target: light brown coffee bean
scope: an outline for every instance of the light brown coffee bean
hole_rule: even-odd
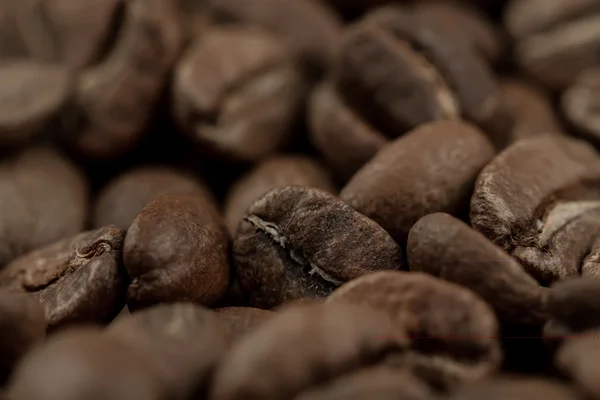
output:
[[[227,326],[227,330],[232,340],[238,340],[264,323],[274,316],[276,312],[250,307],[227,307],[223,308],[214,309],[215,313],[223,322]]]

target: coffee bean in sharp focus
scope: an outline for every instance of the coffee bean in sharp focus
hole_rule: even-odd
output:
[[[339,199],[328,193],[314,188],[289,187],[272,190],[255,202],[240,224],[233,245],[235,272],[241,288],[253,306],[269,308],[303,297],[316,298],[324,297],[342,283],[373,271],[385,269],[399,269],[401,265],[401,250],[389,235],[375,222],[353,210]]]
[[[135,219],[129,228],[124,242],[123,259],[132,281],[128,289],[128,305],[132,311],[162,302],[189,301],[207,305],[211,305],[220,299],[226,291],[230,274],[228,260],[228,239],[226,229],[216,207],[202,195],[194,194],[171,194],[161,196],[148,203]]]
[[[68,324],[79,323],[107,323],[119,313],[125,304],[126,289],[129,279],[122,263],[122,249],[125,232],[114,226],[109,226],[92,231],[84,232],[33,251],[16,259],[0,271],[0,285],[27,292],[40,301],[44,309],[49,328],[54,329]]]
[[[475,180],[479,172],[494,157],[494,150],[490,142],[481,131],[468,123],[455,121],[441,121],[424,125],[385,146],[376,156],[359,170],[341,191],[340,195],[341,199],[358,211],[380,224],[400,245],[405,246],[410,228],[422,217],[433,212],[445,212],[457,215],[467,211],[470,198]]]

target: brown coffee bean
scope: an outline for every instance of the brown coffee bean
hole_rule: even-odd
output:
[[[179,5],[181,11],[182,23],[185,33],[185,47],[189,46],[195,40],[199,37],[214,24],[214,19],[211,14],[209,1],[205,0],[176,0]]]
[[[290,156],[276,156],[266,159],[248,172],[232,185],[225,201],[224,216],[230,234],[234,237],[239,223],[253,203],[270,190],[280,187],[293,186],[303,186],[317,188],[335,194],[336,190],[326,170],[310,158],[302,156],[288,155]]]
[[[225,352],[229,343],[226,329],[222,322],[212,311],[191,303],[172,303],[159,305],[142,310],[109,325],[106,334],[127,344],[146,354],[152,362],[152,366],[168,387],[170,399],[190,399],[204,390],[214,366]]]
[[[214,28],[204,33],[187,51],[178,65],[173,82],[173,114],[182,130],[196,143],[200,151],[226,159],[237,161],[255,161],[283,147],[290,138],[292,125],[299,113],[305,90],[303,77],[291,58],[286,48],[275,36],[247,27]]]
[[[301,306],[279,313],[247,336],[241,339],[221,363],[215,377],[211,398],[222,400],[246,398],[270,400],[291,398],[314,385],[332,380],[351,371],[376,362],[385,353],[402,350],[406,344],[405,333],[395,327],[385,314],[360,306],[344,304],[330,304],[311,306]]]
[[[5,61],[13,59],[17,59],[26,58],[28,54],[26,45],[20,35],[17,22],[16,16],[18,8],[23,3],[15,1],[2,1],[0,4],[0,60]]]
[[[546,294],[544,289],[528,274],[518,262],[482,235],[463,222],[447,214],[441,213],[434,213],[420,219],[409,232],[407,246],[408,261],[411,271],[422,271],[468,288],[479,295],[491,305],[502,322],[513,323],[540,323],[544,321],[543,302]]]
[[[73,323],[89,322],[98,323],[108,322],[117,315],[124,305],[128,278],[122,264],[122,249],[125,232],[114,226],[108,226],[97,230],[84,232],[31,252],[16,259],[0,271],[0,286],[7,286],[30,293],[41,302],[44,308],[47,321],[50,329]]]
[[[384,227],[399,244],[405,245],[410,228],[422,217],[430,213],[441,211],[457,215],[467,208],[474,182],[480,170],[492,159],[494,152],[492,145],[482,132],[470,124],[456,121],[440,121],[421,126],[402,138],[397,139],[385,147],[355,175],[341,191],[340,197],[359,212],[374,220]]]
[[[214,310],[218,317],[226,324],[229,335],[234,341],[239,339],[258,327],[276,314],[272,311],[249,307],[226,307],[224,308],[219,308]]]
[[[65,104],[70,93],[71,81],[66,71],[59,67],[51,65],[44,65],[26,60],[16,60],[0,64],[0,91],[2,95],[0,99],[0,146],[11,146],[23,144],[49,127],[50,124]]]
[[[4,289],[0,289],[0,385],[3,385],[5,381],[10,375],[13,368],[23,355],[27,353],[33,346],[38,344],[45,338],[46,332],[46,321],[43,308],[36,300],[26,294],[14,291]]]
[[[327,82],[316,87],[310,97],[308,103],[308,122],[310,126],[310,141],[331,166],[343,179],[347,180],[367,162],[371,159],[388,140],[382,133],[373,128],[355,112],[346,105],[331,83]]]
[[[393,370],[387,367],[375,366],[377,367],[367,367],[339,378],[330,383],[296,396],[293,400],[364,400],[368,399],[389,400],[423,400],[432,398],[432,394],[429,388],[421,381],[408,371],[400,370]]]
[[[393,271],[382,271],[373,273],[356,279],[341,286],[329,296],[328,303],[347,302],[368,306],[389,314],[400,329],[405,331],[410,342],[410,352],[402,356],[402,364],[414,370],[416,374],[431,382],[431,384],[442,389],[449,389],[491,374],[498,369],[502,360],[502,355],[498,340],[498,324],[491,308],[475,294],[459,286],[437,279],[430,275],[417,272],[412,273]]]
[[[565,336],[590,330],[600,327],[600,279],[594,278],[570,278],[553,284],[548,294],[547,305],[547,310],[553,330],[565,333]]]
[[[206,198],[197,194],[171,194],[161,196],[149,202],[134,220],[127,232],[124,244],[124,262],[132,281],[128,289],[128,305],[131,310],[163,302],[189,301],[210,305],[217,301],[225,292],[229,279],[229,269],[227,253],[228,241],[226,230],[217,210]]]
[[[318,70],[325,70],[331,63],[342,24],[337,14],[325,3],[319,0],[282,0],[278,1],[266,0],[255,0],[251,3],[245,0],[209,0],[217,20],[251,24],[262,27],[284,40],[307,65]]]
[[[0,162],[0,227],[0,269],[15,258],[28,252],[80,232],[84,227],[88,206],[88,190],[86,181],[78,169],[59,153],[47,148],[30,148]]]
[[[596,330],[577,337],[570,337],[560,349],[556,355],[555,362],[558,368],[575,381],[577,385],[581,389],[592,398],[598,398],[600,395],[599,367],[598,360],[600,356],[600,331]]]
[[[497,156],[479,175],[471,203],[471,220],[473,227],[515,257],[533,277],[545,284],[577,274],[584,263],[592,245],[599,234],[598,193],[594,183],[598,178],[600,159],[592,147],[581,141],[556,136],[534,138],[517,142]]]
[[[600,103],[600,95],[597,94],[600,89],[600,68],[595,68],[586,71],[576,78],[573,84],[562,94],[562,109],[565,116],[578,133],[595,144],[600,143],[600,118],[598,110]]]
[[[388,234],[376,223],[355,211],[331,194],[314,188],[288,187],[270,191],[254,203],[239,226],[233,247],[236,275],[240,285],[252,305],[262,308],[270,308],[302,297],[317,298],[325,297],[336,287],[344,282],[373,271],[384,269],[397,269],[401,267],[401,250]]]
[[[448,398],[452,400],[479,400],[483,399],[494,400],[530,400],[534,399],[557,400],[582,400],[578,392],[571,387],[557,380],[538,378],[526,378],[512,376],[508,377],[499,377],[492,380],[478,382],[459,389],[456,393]]]
[[[216,201],[210,191],[198,177],[194,177],[171,167],[155,165],[141,166],[130,170],[118,176],[107,184],[99,193],[95,207],[94,220],[94,226],[99,227],[114,224],[123,229],[127,229],[138,214],[148,202],[164,194],[181,193],[197,193],[216,205]]]
[[[8,393],[10,399],[29,400],[67,400],[98,399],[127,400],[164,400],[171,399],[165,391],[163,382],[154,375],[148,365],[148,359],[142,354],[94,329],[86,328],[78,328],[65,331],[52,336],[44,345],[35,349],[25,357],[16,370],[10,385]]]
[[[139,140],[146,129],[166,81],[168,73],[178,57],[183,40],[183,35],[179,22],[178,6],[173,0],[134,0],[126,2],[122,27],[118,39],[105,61],[84,71],[78,80],[76,91],[71,106],[66,109],[64,115],[64,128],[67,132],[66,143],[88,158],[112,158],[132,149]]]
[[[561,89],[573,82],[579,74],[590,67],[597,65],[600,60],[598,54],[600,50],[600,0],[577,0],[566,2],[559,0],[513,0],[508,5],[505,15],[505,24],[516,40],[515,57],[516,61],[523,70],[552,89]]]

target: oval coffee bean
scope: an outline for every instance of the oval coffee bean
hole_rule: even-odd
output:
[[[594,278],[570,278],[554,283],[549,292],[546,306],[550,321],[555,329],[559,329],[567,335],[571,335],[596,328],[600,328],[600,279]]]
[[[359,212],[374,220],[387,230],[399,244],[405,245],[410,228],[422,217],[430,213],[441,211],[457,215],[467,208],[475,179],[480,171],[494,156],[494,150],[491,144],[481,131],[467,123],[455,121],[441,121],[424,125],[384,147],[375,157],[361,168],[341,191],[340,198]]]
[[[600,397],[600,381],[597,379],[600,373],[597,361],[600,356],[600,330],[595,330],[576,337],[570,337],[558,351],[555,358],[555,364],[559,369],[576,382],[577,386],[583,390],[591,398],[596,398]]]
[[[382,354],[402,350],[406,344],[405,333],[393,325],[387,316],[369,308],[344,304],[320,304],[290,308],[278,314],[238,342],[222,362],[216,373],[210,399],[221,400],[248,398],[269,400],[288,399],[315,385],[375,362]]]
[[[0,269],[18,256],[81,232],[84,227],[88,209],[88,186],[82,173],[68,160],[59,153],[50,149],[33,147],[0,162]]]
[[[134,220],[127,232],[124,244],[123,257],[125,265],[132,279],[127,295],[129,308],[133,310],[162,302],[191,301],[207,305],[213,304],[225,293],[229,281],[228,240],[225,228],[217,209],[205,197],[195,194],[171,194],[158,197],[147,204]]]
[[[491,305],[502,322],[513,323],[541,323],[544,319],[543,302],[547,293],[523,268],[518,262],[484,236],[456,218],[444,213],[434,213],[420,219],[409,232],[407,247],[408,261],[411,271],[422,271],[468,288],[479,295]]]
[[[478,382],[471,385],[467,385],[457,391],[448,399],[452,400],[479,400],[483,399],[492,400],[530,400],[534,399],[557,400],[582,400],[578,392],[573,388],[557,380],[546,379],[542,378],[526,378],[510,376],[505,377],[501,376],[494,379]]]
[[[410,368],[437,387],[449,389],[492,374],[499,368],[502,358],[500,346],[497,338],[499,327],[492,309],[475,294],[459,286],[442,281],[427,274],[417,272],[413,273],[385,271],[373,273],[356,279],[341,286],[329,296],[328,303],[346,302],[372,307],[380,311],[388,313],[400,329],[406,331],[410,345],[409,353],[404,355],[402,365]]]
[[[71,400],[94,399],[129,400],[167,400],[171,398],[166,391],[163,384],[147,365],[148,359],[142,354],[94,329],[86,328],[69,329],[55,334],[43,345],[38,347],[28,354],[18,366],[10,383],[8,393],[10,399],[29,400]]]
[[[146,354],[156,372],[167,386],[171,399],[188,399],[199,394],[204,390],[214,366],[225,352],[229,344],[225,325],[212,311],[191,303],[173,303],[159,305],[136,312],[113,323],[106,329],[106,334],[127,344]]]
[[[27,294],[4,289],[0,289],[0,386],[2,386],[10,375],[14,367],[27,352],[33,347],[44,340],[47,326],[43,308],[37,301]]]
[[[335,194],[336,190],[329,176],[328,172],[317,163],[308,157],[291,155],[287,156],[276,156],[266,159],[242,177],[232,185],[226,198],[224,216],[230,234],[234,237],[240,221],[253,203],[263,195],[271,190],[279,187],[296,186],[314,187]]]
[[[101,191],[97,199],[94,216],[94,225],[98,227],[113,224],[122,229],[128,229],[137,215],[149,201],[164,194],[183,193],[197,193],[216,204],[216,200],[212,199],[212,195],[210,191],[200,179],[189,175],[170,167],[154,165],[135,168],[120,175],[108,183]]]
[[[314,188],[288,187],[272,190],[255,202],[240,224],[233,245],[235,270],[240,286],[253,305],[262,308],[269,308],[303,297],[316,298],[325,297],[336,287],[344,282],[373,271],[384,269],[397,269],[401,267],[401,250],[388,234],[376,223],[355,211],[331,194]]]
[[[109,226],[100,229],[81,233],[71,238],[65,239],[22,256],[13,261],[0,271],[0,286],[6,286],[25,291],[31,294],[40,301],[44,308],[49,327],[53,329],[66,324],[87,322],[100,323],[107,323],[118,314],[125,303],[125,296],[128,280],[128,276],[122,265],[122,249],[125,232],[114,226]]]
[[[228,334],[234,341],[239,339],[258,327],[274,316],[276,313],[272,311],[249,307],[226,307],[224,308],[214,309],[215,312],[227,327]]]
[[[533,277],[543,283],[547,283],[577,274],[596,237],[600,234],[599,192],[594,182],[600,175],[600,158],[591,146],[581,141],[556,136],[534,138],[517,142],[497,156],[479,175],[471,203],[471,220],[473,227],[515,257]]]
[[[582,73],[562,95],[562,109],[566,118],[577,131],[577,132],[590,141],[596,144],[600,143],[600,114],[598,110],[600,103],[600,95],[597,94],[600,89],[600,68],[593,68]]]

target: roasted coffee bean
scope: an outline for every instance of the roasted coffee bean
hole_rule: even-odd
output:
[[[600,279],[594,278],[570,278],[553,284],[549,292],[546,306],[549,318],[550,333],[559,333],[565,337],[600,327]]]
[[[21,2],[13,1],[4,1],[0,3],[0,58],[3,62],[8,60],[26,58],[28,54],[27,47],[20,35],[17,22],[17,18],[18,6],[23,4]]]
[[[87,211],[88,192],[87,183],[81,173],[71,162],[55,151],[45,148],[30,148],[0,162],[0,226],[0,269],[15,258],[33,250],[78,233],[84,228]]]
[[[228,332],[232,340],[237,340],[244,336],[264,323],[276,314],[272,311],[249,307],[226,307],[214,310],[219,318],[220,318],[227,327]]]
[[[239,225],[233,248],[236,274],[240,286],[253,305],[262,308],[270,308],[286,302],[305,297],[314,298],[325,297],[341,283],[373,271],[385,269],[397,269],[401,267],[401,250],[388,234],[376,223],[355,211],[331,194],[314,188],[288,187],[272,190],[255,202]]]
[[[123,229],[127,229],[138,214],[148,202],[164,194],[183,193],[197,193],[216,205],[216,200],[212,198],[211,192],[200,179],[173,168],[165,166],[152,165],[138,167],[123,173],[108,183],[98,195],[94,216],[94,226],[99,227],[114,224]]]
[[[211,14],[209,1],[205,0],[175,0],[178,2],[181,12],[181,21],[185,35],[185,47],[189,46],[192,43],[214,24],[214,19]]]
[[[423,271],[448,281],[467,287],[487,301],[494,309],[500,320],[507,323],[541,323],[544,319],[544,300],[547,293],[523,268],[519,263],[500,248],[463,222],[447,214],[441,213],[434,213],[420,219],[409,232],[407,247],[408,261],[411,271]]]
[[[71,81],[66,71],[59,67],[51,65],[44,65],[26,60],[17,60],[0,64],[0,146],[5,147],[24,144],[28,141],[48,128],[65,104],[70,93]]]
[[[191,303],[175,303],[155,306],[135,313],[111,324],[106,330],[106,334],[134,347],[145,354],[152,361],[151,365],[168,387],[170,399],[188,399],[200,394],[204,390],[214,366],[227,349],[229,338],[224,324],[212,311]]]
[[[326,3],[319,0],[282,0],[273,2],[272,0],[255,0],[251,2],[244,0],[208,0],[216,19],[222,21],[229,21],[260,26],[281,38],[292,48],[298,57],[314,69],[324,71],[331,64],[338,38],[342,25],[340,18]]]
[[[0,387],[4,384],[5,380],[9,377],[12,370],[15,365],[21,358],[25,354],[34,346],[41,342],[45,338],[46,332],[46,321],[43,308],[36,300],[26,294],[14,291],[4,289],[0,289]]]
[[[471,220],[473,227],[515,257],[533,277],[545,284],[574,275],[597,269],[597,260],[590,251],[600,232],[598,201],[600,194],[595,183],[599,176],[600,158],[593,148],[584,142],[556,136],[534,138],[517,142],[497,156],[479,175],[471,203]]]
[[[228,241],[226,230],[217,209],[203,195],[193,194],[171,194],[161,196],[149,202],[139,214],[128,229],[124,244],[124,263],[132,279],[127,295],[129,308],[133,311],[138,308],[145,307],[162,302],[191,301],[207,305],[211,305],[223,296],[229,282]]]
[[[405,333],[391,322],[386,315],[362,306],[342,304],[301,306],[281,312],[238,342],[222,362],[216,373],[211,398],[222,400],[246,398],[270,400],[291,398],[314,385],[321,384],[377,361],[384,354],[396,351],[401,352],[406,345]]]
[[[595,144],[600,144],[600,114],[598,110],[600,106],[600,95],[597,94],[600,87],[600,68],[595,68],[586,71],[576,78],[573,84],[562,94],[562,109],[565,116],[578,133]]]
[[[598,398],[600,395],[600,381],[598,380],[599,368],[598,360],[600,356],[600,331],[596,330],[576,337],[569,337],[563,346],[559,349],[555,360],[557,367],[576,382],[578,386],[592,398]]]
[[[291,129],[298,116],[305,91],[304,78],[291,57],[287,48],[274,36],[256,29],[245,27],[216,28],[206,32],[189,48],[177,66],[173,83],[173,114],[182,130],[198,145],[198,149],[206,154],[235,161],[255,161],[285,146],[291,137]]]
[[[92,322],[99,323],[108,322],[118,314],[124,305],[128,278],[122,264],[122,249],[125,232],[114,226],[108,226],[97,230],[85,232],[33,251],[14,260],[0,271],[0,286],[5,286],[30,293],[42,303],[49,327],[53,329],[71,323]]]
[[[86,328],[65,330],[52,336],[44,345],[35,349],[26,356],[17,368],[9,386],[8,394],[10,399],[29,400],[75,400],[90,399],[135,400],[166,400],[171,398],[165,389],[163,382],[154,375],[148,365],[148,359],[142,354],[94,329]]]
[[[235,235],[239,223],[253,203],[263,195],[271,190],[279,187],[296,186],[314,187],[335,194],[336,190],[327,170],[311,159],[303,156],[289,155],[291,156],[274,156],[263,161],[232,185],[225,201],[224,214],[225,221],[231,235]]]
[[[456,393],[448,398],[452,400],[479,400],[483,399],[492,400],[529,400],[536,399],[557,400],[581,400],[579,393],[573,388],[556,380],[537,378],[522,378],[512,376],[508,377],[499,377],[492,380],[479,382],[459,389]]]
[[[598,64],[600,60],[598,54],[600,50],[600,0],[575,0],[567,2],[559,0],[512,0],[508,4],[505,14],[505,25],[516,41],[515,60],[523,70],[552,89],[561,89],[573,82],[578,75],[585,70]]]
[[[178,5],[172,0],[130,0],[125,3],[123,25],[117,41],[108,56],[100,63],[84,71],[78,79],[76,90],[70,105],[65,109],[63,121],[66,132],[66,143],[88,158],[113,158],[131,150],[141,138],[149,123],[166,81],[168,73],[179,56],[183,39]]]
[[[459,286],[442,281],[427,274],[417,272],[413,273],[385,271],[373,273],[356,279],[341,286],[329,296],[328,303],[347,302],[368,306],[389,314],[400,329],[406,332],[410,345],[409,353],[402,356],[403,365],[414,370],[416,374],[431,382],[436,387],[447,389],[480,379],[495,372],[499,367],[502,360],[502,355],[498,340],[498,324],[491,308],[475,294]]]
[[[374,158],[361,168],[341,191],[340,197],[359,212],[374,220],[387,230],[399,244],[405,245],[410,228],[422,217],[430,213],[441,211],[457,215],[467,208],[475,179],[482,168],[492,159],[494,152],[492,145],[482,132],[470,124],[456,121],[441,121],[424,125],[384,147]]]

